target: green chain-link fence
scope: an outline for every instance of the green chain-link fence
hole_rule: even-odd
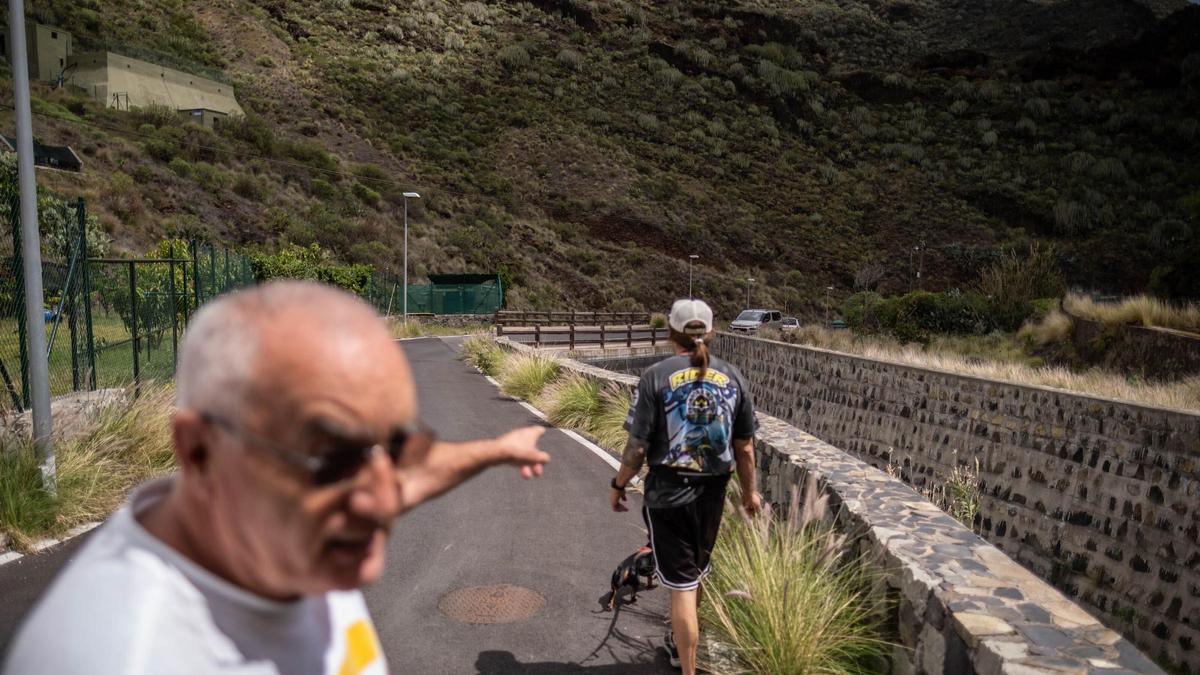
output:
[[[490,275],[445,275],[449,277],[468,277],[474,283],[441,283],[408,285],[408,313],[414,314],[455,315],[459,314],[480,315],[490,315],[501,308],[503,301],[503,290],[498,279]],[[402,313],[404,288],[402,278],[380,273],[374,273],[365,297],[382,315],[392,315]]]
[[[249,258],[219,247],[180,240],[161,242],[154,256],[140,259],[90,258],[86,238],[86,209],[83,200],[72,202],[48,201],[38,207],[44,237],[51,222],[65,228],[65,235],[45,236],[42,260],[44,293],[43,312],[47,343],[51,397],[71,392],[168,379],[174,375],[178,343],[188,319],[200,304],[226,291],[253,283]],[[21,249],[19,215],[15,191],[7,181],[0,181],[1,198],[8,206],[10,230],[0,243],[0,362],[0,411],[28,409],[30,394],[27,377],[30,354],[26,342],[23,277],[19,253]]]
[[[173,378],[181,333],[198,306],[228,290],[256,283],[251,258],[211,244],[173,240],[163,241],[148,257],[134,259],[90,257],[86,208],[83,200],[39,199],[44,297],[42,311],[47,338],[51,396]],[[18,198],[15,177],[0,180],[0,205],[7,205],[9,232],[0,238],[0,378],[0,411],[28,409],[30,399],[24,301]],[[433,280],[463,282],[408,285],[408,313],[413,314],[491,314],[502,306],[503,292],[498,278],[487,275],[450,275]],[[401,277],[375,272],[361,294],[384,316],[403,312],[404,283]]]
[[[245,256],[211,245],[176,240],[161,242],[154,258],[128,259],[89,259],[87,280],[92,338],[88,355],[88,372],[94,375],[88,382],[90,388],[117,386],[149,379],[169,379],[174,375],[178,346],[184,328],[197,307],[213,297],[232,289],[252,284],[249,261]]]

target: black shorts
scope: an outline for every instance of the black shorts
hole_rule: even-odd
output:
[[[694,590],[709,572],[711,554],[715,545],[723,512],[728,475],[705,479],[695,500],[680,506],[656,508],[644,507],[643,514],[649,531],[657,575],[663,585],[673,590]]]

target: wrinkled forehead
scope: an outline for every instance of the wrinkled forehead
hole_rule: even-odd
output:
[[[335,322],[310,312],[289,315],[263,329],[249,390],[253,398],[248,402],[265,425],[281,425],[302,429],[311,427],[314,421],[322,420],[340,427],[359,428],[379,433],[414,420],[417,414],[415,389],[410,368],[401,349],[378,320],[373,318],[341,317]]]

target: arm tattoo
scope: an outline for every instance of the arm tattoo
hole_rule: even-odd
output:
[[[646,448],[643,443],[631,437],[628,441],[622,456],[622,464],[627,467],[634,470],[640,470],[645,460]]]

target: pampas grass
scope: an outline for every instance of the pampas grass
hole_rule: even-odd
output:
[[[803,505],[795,492],[786,520],[768,513],[753,519],[729,503],[712,559],[712,573],[706,581],[701,616],[704,625],[717,634],[721,642],[732,648],[733,655],[744,672],[806,674],[875,672],[879,659],[890,647],[882,637],[882,614],[870,593],[872,574],[861,559],[845,558],[846,536],[836,532],[827,520],[827,496],[817,496],[816,481],[810,475]],[[736,489],[729,492],[735,500]]]
[[[560,365],[554,359],[530,354],[513,354],[506,357],[499,372],[498,378],[502,393],[529,401],[533,401],[549,383],[557,377]]]
[[[477,368],[486,375],[493,376],[497,375],[507,356],[506,352],[487,335],[476,335],[464,340],[460,347],[460,357],[469,364]]]

